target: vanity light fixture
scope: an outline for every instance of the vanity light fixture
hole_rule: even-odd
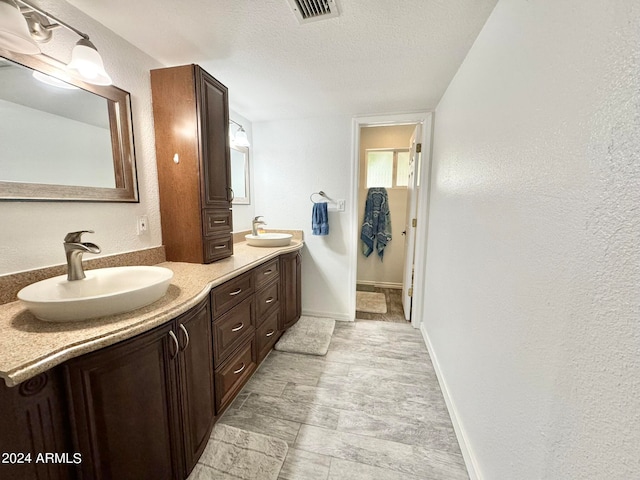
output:
[[[40,53],[40,48],[30,34],[27,22],[16,3],[12,0],[0,0],[0,47],[17,53],[28,54],[36,54]]]
[[[249,147],[250,145],[247,135],[242,125],[238,123],[231,119],[229,119],[229,122],[234,124],[239,127],[233,136],[230,132],[230,139],[233,145],[241,147]]]
[[[90,40],[88,35],[61,21],[52,15],[22,0],[0,0],[0,47],[17,53],[28,54],[37,54],[41,52],[37,42],[48,42],[52,36],[52,30],[59,27],[63,27],[81,37],[72,50],[71,61],[67,66],[68,70],[85,82],[97,85],[111,85],[111,79],[105,70],[102,59],[96,48]],[[50,23],[51,19],[56,23]]]

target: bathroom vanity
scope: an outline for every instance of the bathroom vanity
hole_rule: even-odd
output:
[[[281,248],[257,248],[238,243],[236,255],[211,265],[203,265],[167,262],[161,265],[174,270],[174,279],[165,299],[134,312],[82,323],[50,325],[31,318],[30,313],[15,305],[0,305],[0,317],[5,335],[13,335],[16,342],[29,337],[37,344],[19,347],[26,352],[0,361],[0,372],[9,386],[0,386],[0,451],[16,453],[8,463],[0,464],[0,478],[25,479],[185,479],[206,447],[212,427],[268,353],[284,330],[295,323],[300,315],[300,239],[289,246]],[[58,454],[49,462],[35,462],[40,453]],[[24,462],[25,454],[30,454],[30,462]],[[42,329],[38,336],[29,330]],[[9,345],[5,339],[0,347]]]

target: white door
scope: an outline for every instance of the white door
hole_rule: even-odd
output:
[[[419,123],[411,136],[411,146],[409,162],[409,173],[407,191],[407,207],[405,221],[405,230],[402,234],[406,234],[405,245],[403,284],[403,293],[402,300],[405,319],[408,321],[411,320],[411,313],[413,286],[415,243],[418,196],[419,185],[417,183],[417,174],[420,170],[421,152],[421,126]]]

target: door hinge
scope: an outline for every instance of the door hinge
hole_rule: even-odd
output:
[[[417,220],[418,219],[414,218],[412,220],[412,227],[414,227],[414,229],[417,225]]]
[[[413,296],[413,287],[412,287],[410,288],[409,288],[408,292],[408,296],[411,297]]]
[[[421,153],[422,144],[421,143],[417,143],[416,146],[416,153]]]

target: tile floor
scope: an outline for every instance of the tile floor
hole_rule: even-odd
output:
[[[219,422],[280,438],[288,442],[289,450],[278,480],[446,480],[469,479],[435,374],[420,333],[408,324],[379,321],[357,321],[353,322],[337,322],[328,355],[321,357],[272,351]]]
[[[371,320],[376,320],[389,322],[408,323],[405,319],[402,304],[402,290],[398,289],[382,288],[358,284],[357,286],[357,290],[384,293],[386,298],[387,308],[387,313],[383,314],[356,311],[356,319]]]

